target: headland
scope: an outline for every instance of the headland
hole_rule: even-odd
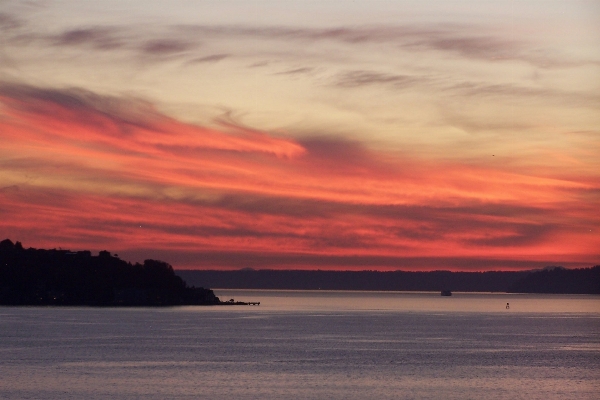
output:
[[[202,287],[188,286],[184,280],[175,274],[171,265],[163,261],[147,259],[141,264],[127,262],[107,251],[101,251],[97,256],[88,251],[73,252],[68,250],[24,248],[20,243],[7,239],[0,242],[0,305],[41,305],[64,306],[164,306],[187,305],[245,305],[249,303],[227,301],[223,302],[209,289]]]

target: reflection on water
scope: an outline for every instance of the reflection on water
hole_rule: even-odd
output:
[[[0,307],[0,398],[13,399],[27,398],[152,399],[276,399],[287,398],[310,399],[395,399],[399,398],[432,399],[595,399],[600,391],[600,298],[591,296],[538,296],[475,294],[456,294],[449,298],[429,293],[401,293],[246,291],[216,291],[218,295],[228,299],[261,301],[261,306],[149,308],[62,308]],[[504,308],[506,301],[511,304],[510,311]]]

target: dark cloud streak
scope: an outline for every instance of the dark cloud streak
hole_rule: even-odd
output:
[[[89,45],[95,48],[105,50],[111,50],[123,47],[123,39],[114,34],[118,32],[117,30],[106,28],[83,28],[81,29],[68,30],[55,37],[54,42],[54,46],[74,46]]]
[[[306,74],[311,72],[315,69],[314,68],[306,67],[300,67],[302,68],[297,68],[284,71],[278,73],[275,75],[291,75]]]
[[[191,49],[193,46],[191,43],[184,41],[172,39],[159,39],[148,41],[141,46],[141,49],[144,54],[151,55],[162,56],[166,55],[170,55],[183,52]]]
[[[354,71],[350,71],[340,74],[335,81],[335,85],[340,87],[351,88],[370,85],[383,85],[395,88],[402,88],[410,86],[416,83],[417,79],[411,76],[403,75],[389,74],[363,70],[356,70]]]
[[[23,21],[12,15],[7,13],[4,13],[0,12],[0,31],[9,31],[14,30],[23,26],[24,25]]]
[[[504,40],[488,36],[462,36],[456,33],[446,32],[443,34],[433,34],[421,41],[413,42],[406,45],[408,47],[425,47],[447,52],[454,52],[469,58],[485,59],[490,60],[506,60],[518,58],[518,53],[522,50],[523,44],[516,42]]]
[[[98,115],[113,121],[116,127],[121,127],[120,132],[126,135],[128,126],[135,126],[146,129],[151,129],[158,116],[149,104],[138,99],[130,99],[113,96],[101,96],[89,91],[78,88],[55,89],[51,88],[41,88],[33,86],[0,82],[0,96],[10,99],[12,107],[34,114],[44,114],[49,111],[46,108],[48,104],[54,104],[73,112],[72,117],[77,119],[81,124],[95,126],[99,119],[93,116]],[[97,127],[101,128],[105,125],[101,124]]]
[[[229,54],[214,54],[212,55],[206,56],[193,59],[189,61],[190,64],[203,63],[215,63],[227,58],[231,57],[231,55]]]

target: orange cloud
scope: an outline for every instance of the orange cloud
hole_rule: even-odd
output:
[[[471,269],[526,268],[547,263],[577,266],[598,263],[600,240],[595,230],[600,226],[597,214],[600,193],[597,175],[566,178],[562,172],[547,169],[534,175],[509,166],[473,161],[445,161],[371,149],[362,144],[341,139],[316,138],[296,140],[229,124],[216,129],[186,124],[157,112],[151,105],[134,99],[104,97],[80,90],[53,90],[14,85],[0,86],[0,208],[1,217],[0,236],[23,241],[26,246],[107,249],[135,258],[145,251],[147,257],[163,258],[179,267],[357,268],[362,269]]]

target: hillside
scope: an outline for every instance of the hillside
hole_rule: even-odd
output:
[[[34,248],[24,249],[20,243],[7,240],[0,242],[0,305],[79,305],[102,306],[158,306],[181,305],[212,305],[221,303],[211,290],[187,285],[180,277],[175,274],[171,265],[157,260],[145,260],[143,264],[131,264],[106,251],[101,251],[96,257],[89,251],[47,250]]]

